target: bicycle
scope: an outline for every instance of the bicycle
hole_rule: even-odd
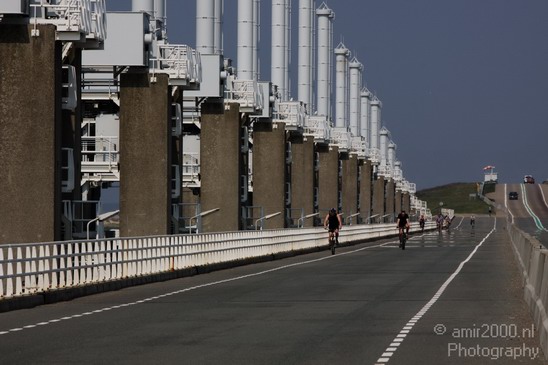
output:
[[[336,242],[335,233],[333,232],[334,233],[330,234],[329,242],[329,246],[331,251],[332,256],[333,255],[335,254]]]
[[[400,243],[399,246],[402,250],[405,250],[405,246],[408,236],[407,238],[407,233],[403,230],[405,229],[400,229],[399,238]]]

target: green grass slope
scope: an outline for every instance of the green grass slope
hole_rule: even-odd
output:
[[[443,202],[443,208],[454,209],[455,214],[486,214],[488,211],[488,205],[478,198],[472,199],[469,194],[475,194],[477,191],[477,183],[455,183],[446,185],[423,190],[417,192],[416,195],[419,199],[427,202],[427,206],[431,210],[432,214],[436,214],[439,212],[440,202]]]

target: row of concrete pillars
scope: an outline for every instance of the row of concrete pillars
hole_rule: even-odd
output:
[[[373,177],[371,163],[367,160],[358,160],[355,155],[340,154],[337,147],[315,144],[312,137],[306,137],[287,130],[284,123],[253,122],[253,194],[247,195],[249,154],[242,148],[245,128],[250,126],[250,118],[240,112],[239,105],[220,102],[206,102],[201,104],[201,188],[199,194],[191,197],[200,202],[202,211],[219,208],[216,212],[203,218],[203,232],[242,230],[242,208],[251,205],[263,207],[265,214],[282,213],[265,222],[264,228],[282,228],[287,226],[286,213],[288,208],[300,208],[306,216],[316,212],[324,213],[332,207],[340,209],[344,219],[359,212],[363,221],[372,216],[392,215],[403,207],[409,210],[409,196],[396,192],[393,181]],[[79,186],[80,136],[82,110],[62,111],[60,84],[62,64],[60,43],[55,40],[55,27],[40,25],[40,37],[30,37],[31,26],[5,26],[0,33],[0,101],[0,244],[8,243],[53,241],[62,239],[62,200],[81,199],[82,193]],[[153,83],[147,70],[133,70],[121,76],[120,103],[120,236],[164,235],[173,233],[172,206],[187,199],[188,194],[172,198],[172,164],[182,164],[182,138],[172,137],[170,122],[172,101],[181,101],[182,93],[173,92],[167,75],[156,75]],[[62,193],[62,147],[74,148],[76,167],[76,185],[71,193]],[[81,58],[77,50],[68,61],[81,70]],[[291,143],[291,164],[287,160],[288,143]],[[311,218],[303,222],[306,227],[314,224]]]

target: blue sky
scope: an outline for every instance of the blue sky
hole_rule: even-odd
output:
[[[546,39],[548,35],[548,0],[337,0],[325,2],[335,11],[334,34],[335,44],[342,40],[365,66],[364,80],[368,88],[376,93],[383,103],[382,121],[389,129],[397,146],[397,158],[403,162],[404,176],[420,189],[455,182],[474,182],[483,180],[483,166],[495,165],[501,182],[520,182],[525,174],[532,174],[539,182],[548,178],[548,164],[543,153],[546,149],[548,134],[548,43]],[[195,45],[195,0],[167,0],[169,42]],[[262,0],[261,52],[262,80],[268,80],[270,71],[270,1]],[[236,59],[236,30],[237,0],[225,0],[225,57]],[[108,10],[131,10],[131,0],[107,0]],[[294,30],[298,26],[296,21],[298,0],[293,0]],[[296,72],[296,47],[292,69]],[[292,45],[298,45],[295,37]],[[293,81],[298,77],[294,72]]]

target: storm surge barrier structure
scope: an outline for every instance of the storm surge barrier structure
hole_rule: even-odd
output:
[[[327,248],[327,232],[322,228],[317,228],[268,230],[262,231],[244,231],[190,235],[178,235],[122,238],[98,240],[66,241],[43,243],[0,245],[0,309],[3,300],[95,285],[95,289],[79,294],[71,293],[69,297],[80,296],[95,292],[111,290],[141,283],[135,278],[150,277],[141,282],[151,282],[154,275],[180,272],[182,273],[165,277],[162,280],[249,263],[290,256],[298,253],[317,251]],[[339,239],[341,245],[394,236],[398,233],[393,224],[366,225],[346,226]],[[419,231],[418,224],[413,224],[410,231]],[[119,283],[110,288],[106,285],[100,286],[107,283]],[[130,279],[126,284],[119,282]]]

